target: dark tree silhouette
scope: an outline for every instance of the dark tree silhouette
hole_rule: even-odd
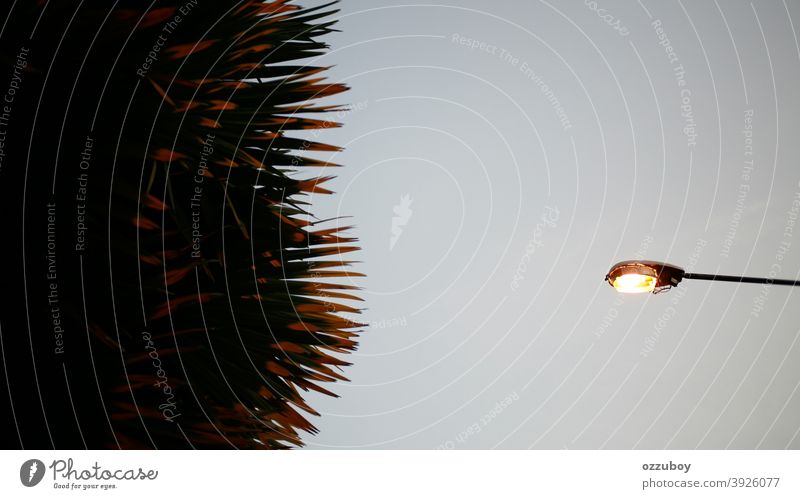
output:
[[[21,75],[8,127],[6,158],[2,166],[5,213],[14,214],[6,229],[20,244],[8,253],[14,268],[3,285],[14,294],[2,311],[3,356],[14,422],[21,447],[220,448],[282,448],[302,445],[300,430],[317,431],[303,413],[317,414],[302,398],[308,389],[334,395],[319,383],[343,380],[341,355],[353,350],[362,325],[353,321],[357,287],[342,279],[357,275],[341,255],[357,249],[347,227],[312,216],[312,194],[328,194],[320,171],[338,166],[313,157],[339,150],[315,139],[337,124],[327,117],[344,109],[326,101],[347,86],[326,82],[314,60],[328,48],[320,39],[334,28],[330,5],[303,10],[288,0],[212,2],[208,0],[89,1],[27,2],[11,7],[3,33],[3,75]]]

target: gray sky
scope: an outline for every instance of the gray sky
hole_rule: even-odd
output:
[[[618,295],[602,279],[613,262],[637,257],[667,261],[695,271],[793,278],[800,276],[800,226],[792,225],[800,208],[799,117],[800,52],[792,24],[800,25],[800,8],[796,3],[727,1],[459,2],[409,6],[393,1],[342,1],[339,32],[327,38],[333,49],[318,62],[336,65],[328,75],[353,87],[334,101],[353,104],[342,129],[326,131],[319,139],[347,148],[334,159],[345,166],[330,185],[337,194],[313,199],[319,218],[350,214],[363,248],[358,257],[369,328],[345,373],[352,381],[331,386],[341,397],[308,396],[323,417],[313,419],[321,434],[305,438],[310,448],[800,448],[799,289],[689,281],[663,295]]]

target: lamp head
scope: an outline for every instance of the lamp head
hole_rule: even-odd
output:
[[[661,262],[651,261],[624,261],[616,264],[611,268],[606,276],[606,281],[618,291],[625,293],[646,293],[650,292],[657,293],[677,285],[682,279],[685,271],[679,267]]]

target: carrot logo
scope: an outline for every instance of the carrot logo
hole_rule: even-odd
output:
[[[45,472],[45,467],[43,462],[37,459],[30,459],[23,463],[20,469],[20,479],[23,485],[27,487],[35,487],[42,479]]]
[[[396,216],[392,217],[392,222],[391,231],[392,235],[390,239],[390,251],[392,250],[399,239],[403,231],[403,227],[407,225],[413,213],[410,206],[413,200],[408,193],[400,197],[399,203],[393,207],[393,211]]]

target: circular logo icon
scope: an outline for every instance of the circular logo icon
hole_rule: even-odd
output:
[[[20,469],[20,479],[23,485],[27,487],[33,487],[40,483],[40,482],[44,476],[45,470],[45,466],[43,462],[37,459],[30,459],[23,463]]]

